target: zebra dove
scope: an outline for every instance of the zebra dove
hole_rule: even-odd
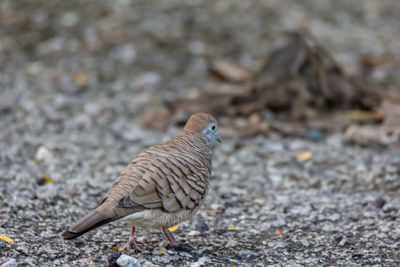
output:
[[[107,195],[97,208],[82,218],[61,235],[65,239],[73,239],[91,230],[107,223],[121,219],[129,221],[131,225],[130,237],[127,246],[139,251],[143,251],[136,241],[134,235],[135,227],[150,228],[161,228],[169,241],[170,246],[177,248],[178,244],[168,228],[190,218],[197,212],[207,193],[212,166],[212,147],[215,140],[222,142],[217,132],[217,120],[212,116],[205,113],[197,113],[190,118],[181,132],[171,140],[147,149],[136,157],[121,173],[110,189]]]

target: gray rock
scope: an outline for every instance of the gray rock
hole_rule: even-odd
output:
[[[303,239],[300,240],[300,241],[303,246],[308,247],[310,245],[308,241],[307,240],[303,238]]]
[[[190,264],[190,267],[195,267],[206,266],[207,264],[210,260],[209,258],[204,256],[204,257],[199,258],[197,261],[198,262],[194,262]]]
[[[0,267],[17,267],[18,265],[18,264],[15,259],[10,259],[10,260],[2,264]]]
[[[123,254],[116,260],[116,262],[119,266],[126,267],[139,267],[141,266],[139,260],[135,258],[134,257]]]

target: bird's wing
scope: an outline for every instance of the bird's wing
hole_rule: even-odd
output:
[[[128,194],[121,197],[118,201],[117,208],[136,209],[140,207],[147,209],[159,208],[169,212],[174,212],[182,210],[189,210],[194,208],[199,204],[206,194],[208,181],[210,174],[209,169],[202,165],[195,157],[178,153],[155,153],[150,150],[145,155],[146,160],[143,159],[136,163],[130,172],[140,173],[140,178],[136,177],[134,184]],[[119,187],[118,184],[115,188]]]

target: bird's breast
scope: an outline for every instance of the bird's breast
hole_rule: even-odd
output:
[[[189,219],[197,212],[198,208],[191,210],[184,210],[176,212],[170,213],[172,212],[166,212],[160,209],[152,209],[134,213],[126,216],[121,219],[126,220],[134,225],[145,229],[149,229],[166,227],[170,227],[176,225],[185,220]]]

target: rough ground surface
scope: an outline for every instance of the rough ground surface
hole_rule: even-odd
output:
[[[387,60],[370,73],[373,80],[390,91],[399,87],[400,22],[398,1],[310,1],[244,1],[231,1],[90,1],[0,1],[0,234],[14,239],[13,244],[0,240],[0,263],[15,259],[18,264],[34,266],[42,265],[105,266],[113,255],[112,248],[124,247],[129,234],[129,226],[123,222],[117,222],[89,233],[71,242],[62,241],[59,234],[81,215],[96,206],[118,174],[136,154],[146,147],[167,140],[180,129],[171,126],[166,133],[157,133],[143,129],[139,123],[139,116],[148,107],[159,104],[162,99],[190,93],[188,89],[200,85],[207,78],[207,60],[214,58],[227,58],[250,68],[267,52],[274,36],[284,29],[306,26],[328,47],[349,72],[358,72],[360,57],[367,54]],[[191,244],[198,250],[194,253],[159,250],[166,241],[160,231],[137,232],[147,251],[139,255],[133,251],[123,252],[148,265],[239,266],[290,265],[323,266],[400,265],[400,148],[362,148],[343,144],[339,133],[316,143],[299,139],[266,139],[262,137],[251,139],[227,139],[215,149],[214,173],[208,198],[202,210],[190,221],[181,224],[176,233],[177,239]],[[313,157],[305,163],[296,162],[296,155],[303,150],[313,151]],[[41,176],[48,176],[54,183],[45,183]],[[188,234],[195,230],[202,233],[198,236]]]

